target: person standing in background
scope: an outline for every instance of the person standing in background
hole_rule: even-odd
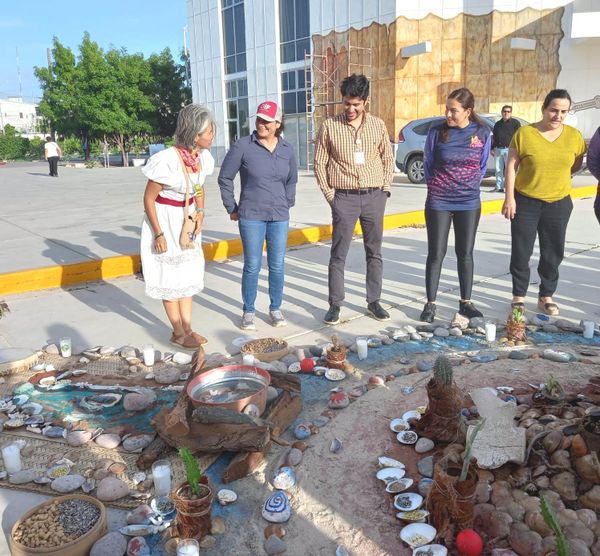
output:
[[[48,162],[49,166],[49,175],[52,177],[58,177],[58,161],[62,155],[62,151],[59,145],[54,141],[53,141],[51,136],[46,136],[46,142],[44,146],[44,154],[45,158]]]
[[[495,157],[495,175],[496,181],[495,192],[504,192],[505,172],[508,156],[508,150],[513,136],[520,126],[520,122],[512,117],[512,107],[508,105],[502,106],[502,118],[495,123],[493,130],[493,134],[492,141],[493,141],[491,154]]]
[[[594,205],[595,214],[600,224],[600,126],[593,136],[589,144],[587,159],[587,165],[589,170],[598,181],[598,187]]]

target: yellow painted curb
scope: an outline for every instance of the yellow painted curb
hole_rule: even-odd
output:
[[[6,273],[0,274],[0,295],[8,295],[68,286],[86,282],[107,280],[130,275],[140,271],[141,263],[139,255],[123,255],[103,259]],[[317,226],[290,230],[287,243],[289,247],[331,240],[332,225]],[[202,244],[206,261],[222,260],[243,254],[242,243],[240,238]],[[389,214],[384,217],[384,230],[425,225],[424,210],[403,213]],[[504,199],[496,200],[482,202],[482,214],[492,214],[500,212]],[[597,186],[587,186],[573,189],[570,195],[574,198],[591,197],[596,195]],[[354,230],[356,235],[363,234],[358,222]]]

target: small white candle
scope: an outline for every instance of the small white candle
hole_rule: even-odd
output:
[[[144,364],[148,367],[150,367],[154,365],[155,359],[155,353],[153,345],[149,344],[144,346],[143,351],[143,356]]]
[[[2,455],[5,469],[8,474],[12,474],[21,471],[22,467],[20,455],[20,449],[18,445],[14,444],[10,444],[2,448]]]
[[[363,337],[360,337],[356,339],[357,354],[359,359],[359,360],[363,360],[367,358],[368,354],[368,347],[367,338]]]
[[[594,335],[595,322],[587,320],[583,322],[583,337],[587,339],[592,339]]]
[[[243,365],[253,366],[254,364],[254,356],[251,354],[245,354],[242,359]]]
[[[488,342],[492,342],[496,340],[496,324],[494,323],[486,323],[485,326],[485,331],[486,339]]]
[[[60,338],[59,344],[60,348],[60,352],[63,357],[70,357],[71,355],[71,338],[69,337],[62,337],[64,338]]]
[[[171,490],[171,468],[169,462],[164,460],[159,460],[153,464],[152,469],[153,482],[156,496],[168,496]]]
[[[177,548],[177,556],[199,556],[199,546],[198,542],[194,539],[183,539],[178,542]]]

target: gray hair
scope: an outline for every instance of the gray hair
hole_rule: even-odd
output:
[[[197,135],[205,132],[209,126],[216,127],[216,125],[213,114],[207,107],[196,104],[189,104],[181,109],[178,116],[174,136],[176,143],[190,149],[194,148],[194,141]]]

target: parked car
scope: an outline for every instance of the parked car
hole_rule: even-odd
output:
[[[398,138],[398,145],[396,153],[396,165],[400,171],[406,174],[410,182],[417,184],[425,183],[423,153],[427,134],[431,126],[445,120],[444,116],[437,116],[413,120],[401,129]],[[478,114],[487,126],[492,130],[495,123],[501,118],[501,114],[490,113],[488,114]],[[491,155],[488,161],[486,177],[495,175],[495,163],[494,159]],[[520,118],[519,118],[515,118],[523,125],[530,123]]]

